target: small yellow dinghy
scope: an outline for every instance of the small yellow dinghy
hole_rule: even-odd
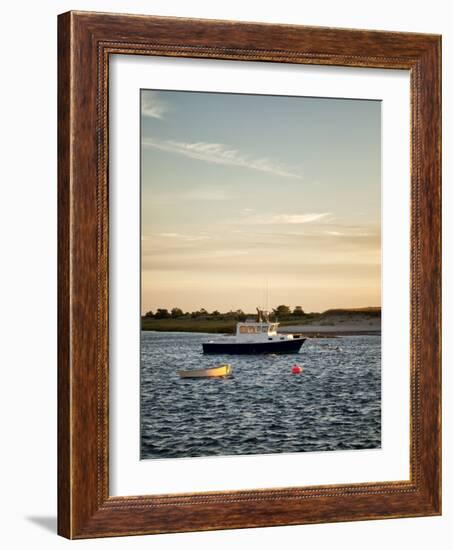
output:
[[[232,371],[231,365],[227,364],[223,364],[216,367],[209,368],[205,369],[189,370],[185,371],[178,371],[179,376],[182,378],[198,378],[221,377],[226,377],[230,375]]]

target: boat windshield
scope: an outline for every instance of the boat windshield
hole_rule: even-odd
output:
[[[259,327],[253,326],[245,326],[243,325],[242,327],[241,325],[239,330],[241,334],[256,334],[258,331],[259,333]]]
[[[266,323],[259,324],[245,324],[239,326],[239,334],[251,334],[270,333],[275,332],[276,328],[276,324]]]

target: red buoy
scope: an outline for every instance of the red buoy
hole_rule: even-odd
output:
[[[296,364],[294,364],[291,370],[292,374],[300,374],[302,371],[303,370],[302,367]]]

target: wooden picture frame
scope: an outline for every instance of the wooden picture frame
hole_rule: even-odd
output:
[[[80,12],[70,12],[58,16],[58,60],[58,211],[59,299],[58,322],[58,533],[69,538],[78,538],[174,532],[437,515],[441,514],[441,240],[441,128],[440,37],[435,35],[279,25]],[[111,54],[204,58],[396,69],[410,70],[411,102],[411,231],[410,440],[410,480],[360,484],[127,497],[109,496],[109,473],[108,250],[108,104],[109,58]]]

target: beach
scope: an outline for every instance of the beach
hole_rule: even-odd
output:
[[[316,320],[310,323],[286,325],[279,328],[279,332],[299,332],[311,337],[353,336],[354,335],[381,335],[381,316],[372,316],[365,314],[356,314],[352,315],[342,314],[332,314],[330,315],[325,315],[322,321]]]
[[[364,335],[379,335],[381,331],[381,313],[380,308],[367,308],[363,309],[337,309],[319,313],[310,313],[303,316],[279,319],[279,332],[291,332],[302,333],[312,338],[321,337]],[[210,315],[205,317],[192,318],[188,316],[177,318],[161,319],[142,317],[142,330],[147,331],[170,332],[189,332],[227,334],[235,333],[237,320]]]

